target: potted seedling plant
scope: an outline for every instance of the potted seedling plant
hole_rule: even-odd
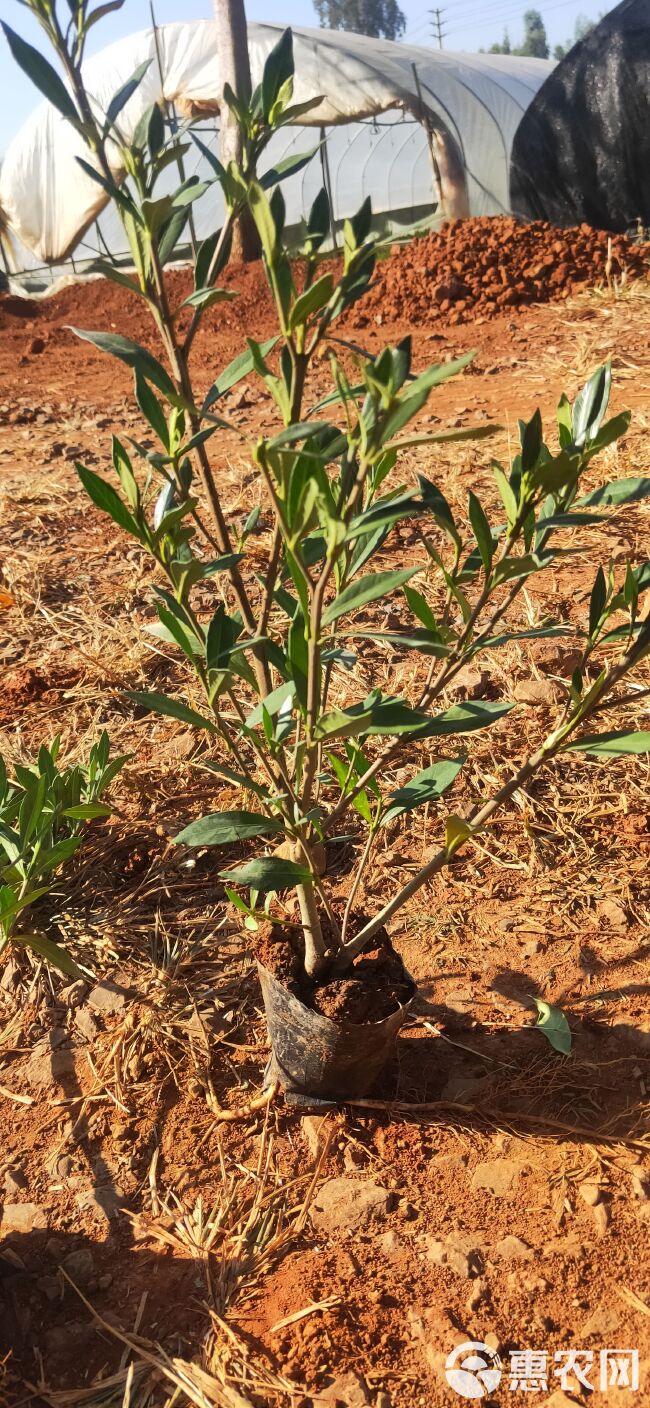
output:
[[[423,446],[431,465],[437,442],[482,438],[485,427],[424,435],[413,426],[439,384],[467,368],[473,354],[414,373],[410,338],[373,355],[337,335],[339,317],[369,288],[378,252],[368,200],[343,227],[343,256],[335,265],[322,259],[331,220],[327,197],[321,190],[308,215],[299,261],[287,254],[282,180],[311,158],[311,152],[262,173],[264,151],[273,133],[315,104],[293,104],[292,33],[281,34],[248,105],[226,88],[222,97],[242,129],[243,159],[225,169],[190,130],[170,135],[159,106],[147,108],[127,141],[119,128],[143,74],[137,72],[102,113],[84,87],[81,62],[87,29],[96,17],[81,0],[64,30],[50,0],[26,0],[53,44],[67,82],[5,26],[14,56],[74,127],[87,149],[80,162],[116,204],[132,252],[133,273],[102,267],[148,305],[161,337],[161,361],[120,333],[82,331],[79,335],[133,367],[137,403],[156,440],[155,448],[114,437],[109,477],[77,465],[81,481],[94,503],[151,553],[155,568],[156,634],[187,664],[187,694],[132,693],[136,705],[192,724],[213,748],[202,763],[214,776],[214,806],[175,837],[182,846],[208,849],[257,954],[273,1054],[271,1070],[287,1091],[311,1098],[351,1098],[367,1091],[386,1063],[414,990],[386,927],[535,774],[574,751],[604,758],[648,750],[650,733],[606,730],[606,708],[621,701],[620,685],[650,648],[650,618],[640,608],[650,577],[649,564],[599,569],[580,626],[546,621],[532,628],[517,604],[530,576],[552,568],[570,531],[572,542],[615,507],[648,494],[650,481],[622,479],[585,493],[582,480],[597,455],[626,433],[628,414],[606,419],[611,377],[608,364],[591,377],[572,405],[562,396],[552,439],[545,441],[539,411],[520,423],[520,444],[509,466],[491,464],[501,508],[491,515],[474,491],[458,516],[429,475],[400,483],[402,452]],[[513,702],[469,699],[449,704],[449,692],[467,663],[509,641],[576,633],[582,651],[551,732],[490,796],[479,796],[462,818],[441,800],[459,773],[473,733],[507,721]],[[197,396],[190,353],[203,311],[233,293],[218,286],[234,224],[245,205],[255,218],[278,329],[264,344],[251,335],[237,360],[217,372],[207,396]],[[251,373],[268,393],[269,426],[251,449],[264,501],[236,531],[222,503],[217,472],[224,395]],[[179,149],[198,144],[226,205],[223,226],[200,245],[193,263],[194,290],[176,307],[164,269],[181,239],[191,202],[207,188],[194,177],[161,196],[156,183]],[[364,905],[364,874],[380,832],[426,802],[439,818],[441,840],[433,855],[377,909]],[[373,649],[386,645],[408,665],[409,690],[397,697],[364,683]],[[351,830],[354,859],[344,899],[327,874],[334,841]],[[396,526],[411,525],[414,545],[409,563],[394,566]],[[313,394],[313,366],[328,357],[332,379],[326,396]],[[236,810],[219,806],[223,783],[242,797]],[[397,764],[411,773],[398,788],[390,781]]]

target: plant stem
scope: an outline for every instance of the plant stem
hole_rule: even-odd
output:
[[[295,887],[300,909],[305,946],[305,954],[304,958],[305,970],[310,977],[317,977],[323,971],[325,964],[325,945],[313,886],[305,884]]]
[[[468,834],[464,839],[442,847],[427,865],[421,868],[392,900],[348,943],[336,962],[336,971],[343,971],[374,934],[392,918],[424,884],[447,865],[465,841],[480,833],[496,811],[544,765],[554,758],[569,735],[594,712],[600,702],[627,672],[650,648],[650,616],[648,616],[636,642],[622,658],[605,676],[599,689],[586,711],[578,705],[569,719],[553,731],[539,748],[486,804],[474,809],[467,820]]]

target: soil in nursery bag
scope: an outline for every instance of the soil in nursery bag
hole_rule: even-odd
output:
[[[298,926],[270,924],[261,927],[254,939],[255,957],[284,987],[308,1008],[339,1024],[365,1025],[382,1021],[410,1001],[415,987],[406,973],[401,958],[394,949],[386,931],[381,929],[370,941],[369,948],[357,955],[350,969],[342,976],[334,979],[314,980],[304,973],[304,946],[301,931]],[[367,921],[363,915],[350,924],[348,937],[352,938]]]

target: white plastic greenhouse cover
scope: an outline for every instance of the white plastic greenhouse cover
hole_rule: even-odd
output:
[[[508,211],[508,165],[513,138],[521,117],[554,65],[544,60],[483,54],[456,54],[340,32],[294,28],[295,102],[322,95],[322,101],[308,115],[309,126],[356,124],[394,109],[422,117],[418,88],[433,125],[452,137],[462,164],[470,214],[492,214]],[[0,176],[0,204],[15,238],[44,264],[66,259],[107,202],[99,186],[84,173],[75,158],[88,155],[78,135],[50,104],[41,103],[8,147]],[[157,29],[159,66],[153,29],[143,31],[113,44],[84,64],[84,82],[101,110],[141,62],[152,61],[141,84],[122,112],[119,125],[127,142],[146,107],[164,98],[183,112],[217,113],[222,89],[213,23],[207,21],[168,24]],[[390,120],[383,165],[375,154],[371,184],[374,210],[385,213],[433,203],[431,167],[424,126],[412,120],[398,127]],[[368,192],[365,167],[372,126],[347,127],[343,144],[336,133],[328,133],[328,150],[336,218],[351,214]],[[315,162],[286,183],[287,224],[298,224],[322,182],[319,162]],[[260,80],[264,60],[281,32],[280,25],[251,23],[248,27],[253,83]],[[314,145],[313,137],[294,128],[277,133],[266,155],[270,166],[290,150]],[[210,229],[215,218],[214,196],[211,192]],[[344,156],[347,170],[340,181]]]

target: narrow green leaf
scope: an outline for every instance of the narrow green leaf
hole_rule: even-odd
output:
[[[81,126],[80,118],[73,100],[59,75],[48,61],[31,45],[24,40],[4,22],[0,23],[13,58],[19,67],[49,102],[77,129]]]
[[[262,835],[284,831],[283,822],[278,818],[264,816],[258,813],[243,811],[224,811],[207,815],[191,823],[173,838],[175,844],[184,844],[190,846],[220,846]]]
[[[418,566],[411,568],[370,574],[355,580],[342,590],[326,610],[322,619],[323,626],[329,625],[344,615],[355,611],[381,597],[387,596],[400,586],[402,586],[422,569]]]
[[[78,804],[64,809],[62,815],[69,818],[77,820],[91,820],[99,818],[105,818],[111,815],[112,811],[112,807],[96,802],[87,802]]]
[[[381,824],[386,826],[403,814],[407,813],[419,806],[438,799],[451,786],[463,765],[464,757],[453,760],[441,760],[421,771],[407,784],[391,794],[391,802]]]
[[[539,998],[532,997],[538,1011],[538,1018],[534,1028],[540,1030],[555,1050],[562,1054],[570,1054],[572,1041],[570,1028],[565,1015],[559,1007],[554,1006]]]
[[[562,751],[585,753],[595,757],[614,758],[650,752],[650,731],[619,730],[591,736],[583,736],[566,744]]]
[[[172,404],[177,404],[179,399],[174,385],[164,367],[152,354],[130,339],[117,333],[97,332],[85,330],[70,326],[70,330],[79,338],[114,356],[135,370],[138,370],[170,400]]]
[[[575,501],[575,507],[610,506],[618,506],[637,502],[650,497],[650,476],[627,477],[616,480],[604,485]]]
[[[259,891],[280,890],[313,883],[313,875],[307,867],[299,865],[289,860],[273,857],[265,857],[253,860],[246,864],[226,871],[219,872],[221,878],[237,884],[248,885]]]
[[[599,567],[591,593],[589,612],[589,638],[593,637],[597,630],[605,607],[607,596],[607,586],[603,568]]]
[[[84,488],[91,499],[99,509],[108,514],[114,522],[132,536],[141,542],[141,533],[133,517],[113,486],[99,476],[76,461],[74,466]]]
[[[294,680],[288,680],[273,691],[260,702],[247,717],[245,721],[247,728],[254,728],[263,722],[263,710],[271,717],[282,711],[283,706],[293,699],[296,687]]]
[[[494,545],[488,520],[478,499],[470,489],[468,499],[468,510],[470,521],[479,550],[486,575],[490,572],[493,557]]]
[[[52,940],[40,934],[18,934],[11,937],[12,941],[29,949],[43,958],[51,965],[76,981],[83,979],[84,975],[69,954]]]
[[[250,347],[227,365],[213,384],[206,397],[201,410],[202,417],[218,398],[252,372],[254,368],[254,356]],[[260,349],[262,356],[266,356],[268,352],[272,350],[278,340],[276,336],[261,344]]]
[[[204,728],[214,734],[218,734],[218,729],[212,721],[206,718],[190,707],[179,701],[156,692],[126,691],[127,697],[140,706],[146,709],[181,720],[199,728]]]

